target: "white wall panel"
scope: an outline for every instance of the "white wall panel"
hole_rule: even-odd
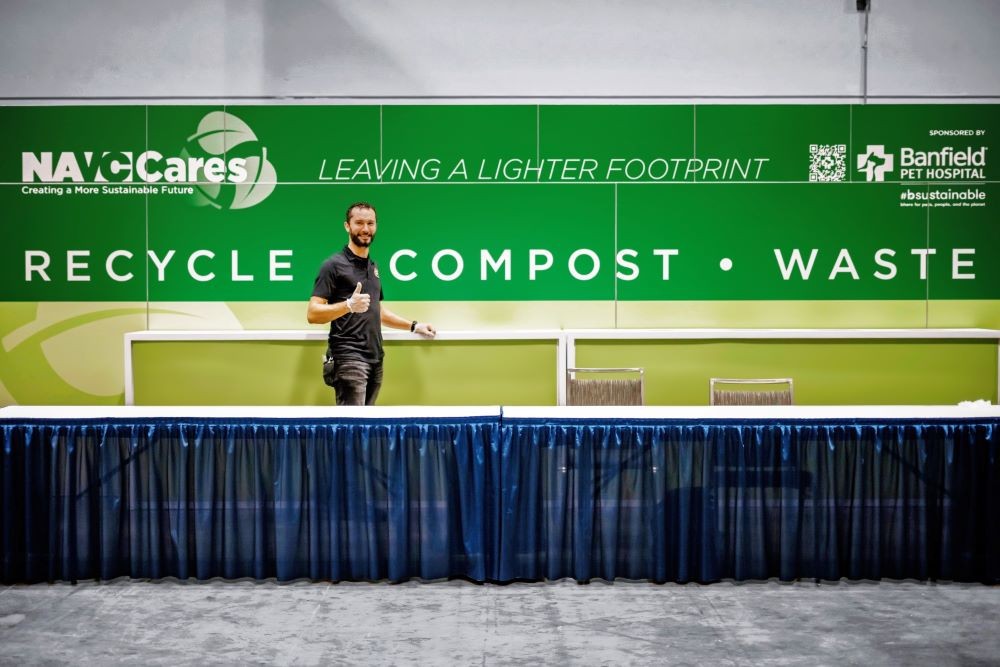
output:
[[[588,0],[429,1],[381,0],[175,0],[167,3],[130,0],[3,0],[0,4],[0,97],[10,98],[310,96],[449,97],[506,96],[641,97],[788,96],[808,98],[861,96],[864,15],[856,10],[854,0],[778,2],[771,0]],[[1000,95],[1000,3],[996,0],[872,0],[868,87],[872,95]]]

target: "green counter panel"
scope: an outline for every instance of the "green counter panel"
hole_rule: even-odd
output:
[[[707,405],[710,377],[743,378],[793,377],[796,405],[860,405],[955,404],[964,400],[986,399],[997,402],[998,347],[995,340],[955,341],[895,340],[731,341],[721,340],[689,341],[638,340],[634,341],[577,341],[575,366],[580,367],[644,367],[647,405]]]
[[[151,341],[133,343],[135,405],[333,405],[333,393],[321,378],[321,360],[325,346],[322,342],[279,341]],[[378,405],[556,405],[556,341],[387,341],[383,387],[378,400]]]

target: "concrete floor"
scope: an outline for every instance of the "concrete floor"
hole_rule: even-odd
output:
[[[111,582],[0,587],[0,664],[120,664],[437,665],[575,664],[850,665],[1000,665],[1000,586],[907,582],[778,583],[663,585],[633,582],[579,584],[569,581],[533,584],[479,585],[461,581],[397,584],[222,581],[191,582],[118,579]]]

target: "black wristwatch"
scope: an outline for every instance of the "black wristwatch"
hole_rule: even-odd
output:
[[[418,322],[416,321],[412,321],[410,328],[410,331],[411,333],[415,331],[415,328]]]

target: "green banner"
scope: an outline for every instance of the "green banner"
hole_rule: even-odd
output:
[[[343,215],[348,203],[366,199],[378,208],[380,231],[372,253],[380,265],[386,297],[394,301],[661,301],[988,300],[1000,298],[997,166],[992,158],[1000,123],[997,105],[425,106],[274,106],[0,107],[4,130],[0,155],[5,241],[0,256],[0,301],[304,302],[321,261],[344,244]]]

